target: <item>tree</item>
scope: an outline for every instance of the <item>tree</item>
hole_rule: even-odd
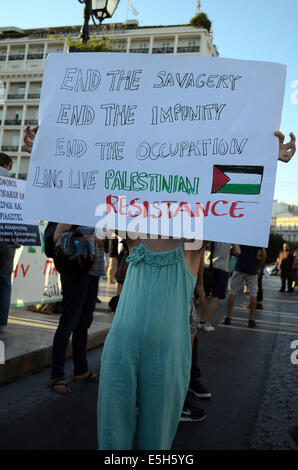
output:
[[[195,27],[199,28],[203,28],[208,30],[209,31],[210,31],[212,23],[209,19],[205,13],[200,13],[198,14],[190,20],[190,24]]]

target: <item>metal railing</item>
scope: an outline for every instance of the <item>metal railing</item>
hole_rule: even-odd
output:
[[[9,55],[8,59],[11,60],[24,60],[25,56],[24,54],[16,54],[14,55]]]
[[[2,145],[1,148],[1,150],[6,151],[18,151],[18,146],[12,145]]]
[[[38,120],[36,119],[25,119],[24,124],[27,125],[27,124],[32,125],[36,125],[38,124]]]
[[[34,53],[36,54],[31,53],[30,55],[30,52],[27,56],[27,60],[30,59],[28,60],[37,59],[43,59],[43,53]]]
[[[152,49],[152,53],[161,53],[159,54],[166,53],[173,53],[174,51],[174,47],[163,47],[159,48],[154,48]]]
[[[40,97],[40,93],[28,93],[27,98],[28,99],[39,99]]]
[[[178,53],[185,53],[198,52],[200,51],[200,47],[198,46],[188,46],[186,47],[178,47],[177,50]]]
[[[7,125],[21,125],[22,121],[21,120],[13,119],[5,119],[4,124]]]
[[[149,48],[133,48],[128,51],[131,53],[149,53]]]
[[[8,94],[7,99],[23,99],[25,98],[25,94]]]

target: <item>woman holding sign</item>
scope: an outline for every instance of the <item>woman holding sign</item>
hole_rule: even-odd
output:
[[[200,261],[201,249],[195,251],[185,250],[183,240],[146,240],[130,242],[131,256],[127,258],[129,266],[112,327],[106,340],[102,356],[98,406],[98,443],[101,450],[116,449],[121,450],[132,449],[136,434],[138,449],[170,449],[177,429],[189,383],[190,360],[191,354],[189,328],[189,310]],[[295,153],[295,137],[292,133],[290,143],[284,144],[284,135],[278,132],[274,134],[279,138],[279,160],[288,162]]]
[[[189,324],[189,312],[201,255],[202,248],[186,250],[184,240],[166,239],[131,240],[129,246],[131,255],[127,258],[129,265],[112,327],[105,343],[101,363],[101,374],[99,386],[98,415],[98,442],[100,450],[128,450],[133,448],[136,435],[139,449],[170,450],[176,433],[189,383],[191,352]],[[295,137],[292,133],[290,143],[284,144],[284,135],[277,131],[276,136],[279,140],[279,160],[288,162],[295,153]],[[30,151],[35,134],[28,127],[25,133],[25,143]]]

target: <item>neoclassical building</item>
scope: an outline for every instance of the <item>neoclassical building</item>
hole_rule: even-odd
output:
[[[274,199],[273,205],[273,209],[271,221],[271,233],[277,234],[281,236],[287,242],[292,242],[298,244],[298,206],[290,203],[285,203],[275,200]]]
[[[67,52],[68,47],[67,38],[78,38],[80,26],[69,26],[65,27],[23,30],[15,27],[0,27],[0,150],[10,155],[13,160],[13,175],[24,180],[28,172],[29,156],[24,150],[22,146],[24,126],[28,124],[33,126],[37,124],[40,93],[46,57],[50,53],[56,53]],[[109,38],[114,48],[120,52],[158,54],[183,54],[207,56],[219,56],[213,43],[212,34],[205,29],[193,27],[189,25],[163,26],[158,27],[152,26],[139,27],[137,20],[131,20],[123,24],[108,24],[95,28],[91,27],[91,33],[97,36],[99,40],[104,36]]]

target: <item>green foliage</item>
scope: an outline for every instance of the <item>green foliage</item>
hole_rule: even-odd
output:
[[[87,43],[83,43],[80,38],[73,38],[69,36],[66,36],[66,43],[68,47],[73,49],[79,52],[116,52],[111,43],[111,42],[108,38],[104,37],[99,41],[96,35],[97,34],[93,34]],[[62,34],[58,35],[50,34],[48,36],[51,40],[56,41],[60,41],[65,39],[65,36]]]
[[[110,40],[104,37],[99,41],[96,35],[92,35],[87,43],[85,44],[80,40],[82,39],[74,39],[67,37],[66,42],[67,40],[67,46],[70,48],[74,48],[78,51],[83,52],[111,52],[115,51],[112,46]]]
[[[193,27],[208,29],[206,30],[210,31],[212,22],[209,19],[205,13],[200,13],[198,14],[190,20],[190,25],[195,26]]]

